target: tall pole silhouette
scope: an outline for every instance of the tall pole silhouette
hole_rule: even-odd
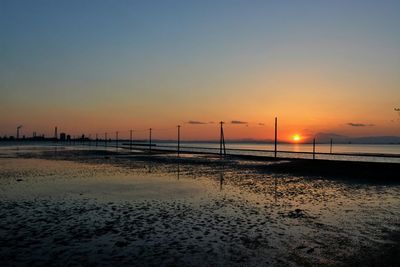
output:
[[[98,145],[98,134],[96,132],[96,148]]]
[[[226,151],[225,142],[224,135],[224,131],[222,131],[223,143],[224,156],[226,156]]]
[[[277,129],[278,125],[277,124],[277,120],[278,120],[276,116],[275,118],[275,132],[274,137],[275,135],[274,142],[274,155],[276,159],[277,156]]]
[[[221,120],[220,125],[220,142],[219,146],[220,148],[219,150],[220,154],[220,158],[222,158],[222,133],[223,129],[222,127],[223,123]]]
[[[116,150],[118,150],[118,134],[119,134],[117,130],[116,132]]]
[[[130,130],[130,152],[132,149],[132,138],[133,130]]]
[[[152,128],[150,128],[149,131],[149,152],[151,153],[152,139]]]
[[[105,147],[107,147],[107,133],[105,133],[105,141],[104,139],[105,143]]]
[[[333,140],[331,137],[330,142],[330,154],[332,154],[332,152]]]
[[[177,152],[179,158],[180,155],[180,127],[182,126],[178,125],[177,128]]]
[[[316,147],[315,137],[313,140],[313,160],[315,160],[315,145]]]
[[[223,155],[226,156],[226,152],[224,136],[223,126],[224,122],[222,120],[220,123],[220,157],[222,158]]]

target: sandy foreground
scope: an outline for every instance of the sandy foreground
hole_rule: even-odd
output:
[[[222,163],[218,158],[189,155],[179,160],[171,155],[146,155],[133,153],[76,149],[72,150],[60,147],[2,147],[0,151],[0,266],[137,266],[320,266],[398,266],[400,259],[400,182],[347,181],[326,176],[313,176],[279,173],[265,171],[265,165],[281,164],[276,162],[230,159]]]

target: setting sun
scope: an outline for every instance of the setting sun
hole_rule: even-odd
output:
[[[299,134],[295,134],[294,136],[293,134],[292,140],[298,142],[296,141],[300,141],[301,137]]]

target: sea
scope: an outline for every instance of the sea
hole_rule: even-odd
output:
[[[316,144],[315,149],[315,155],[313,152],[313,144],[292,144],[286,143],[278,144],[277,149],[277,157],[284,158],[294,158],[334,160],[344,160],[374,162],[383,162],[400,163],[400,144],[332,144]],[[230,142],[225,142],[225,150],[227,155],[249,155],[270,157],[275,156],[274,151],[274,144],[266,143]],[[0,142],[0,146],[12,146],[16,147],[37,146],[53,146],[58,147],[60,146],[73,147],[81,149],[105,149],[105,145],[104,141],[98,141],[96,147],[96,141],[78,141],[69,143],[61,142]],[[217,142],[194,142],[182,141],[180,145],[181,152],[195,152],[214,153],[219,154],[221,145]],[[152,149],[173,151],[177,151],[177,142],[154,140],[152,143]],[[107,150],[117,149],[121,151],[129,150],[129,140],[119,140],[118,143],[114,141],[107,141]],[[139,142],[133,141],[133,149],[148,149],[148,142],[144,141]]]

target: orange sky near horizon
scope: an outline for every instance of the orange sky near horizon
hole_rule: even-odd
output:
[[[65,115],[58,116],[59,112],[49,114],[23,116],[27,121],[22,123],[21,135],[31,136],[33,131],[48,136],[53,136],[54,126],[58,126],[59,132],[64,132],[77,136],[82,134],[94,136],[97,132],[102,137],[105,131],[114,136],[115,131],[119,131],[121,137],[129,137],[129,129],[133,129],[135,138],[143,139],[148,137],[148,128],[153,128],[153,139],[176,139],[176,126],[181,124],[181,135],[183,140],[215,140],[219,138],[219,125],[217,120],[205,116],[189,117],[196,119],[172,118],[166,120],[162,117],[147,119],[129,115],[132,113],[120,114],[110,113],[102,115],[97,112],[78,113],[66,112]],[[299,114],[289,115],[278,116],[279,139],[283,141],[292,141],[293,134],[299,134],[302,138],[301,142],[319,133],[331,133],[353,137],[362,136],[399,135],[399,129],[394,122],[388,122],[384,120],[373,120],[375,126],[350,126],[346,121],[334,118],[326,119],[311,118],[307,116],[303,119]],[[225,139],[254,139],[258,140],[273,139],[274,133],[274,115],[258,117],[254,117],[250,120],[237,116],[224,119]],[[15,135],[15,131],[10,130],[2,135]],[[189,120],[207,123],[205,124],[190,124]],[[231,124],[232,120],[240,120],[244,124]],[[8,128],[17,127],[10,124]],[[19,116],[15,116],[16,122]],[[392,113],[387,112],[388,116]],[[39,119],[42,115],[43,120]],[[358,122],[361,120],[353,120]]]
[[[90,95],[81,94],[84,100],[73,105],[56,100],[52,106],[40,101],[23,105],[11,105],[6,103],[0,107],[0,112],[8,116],[0,116],[1,135],[15,135],[15,128],[20,124],[24,126],[21,132],[30,137],[33,131],[51,136],[55,125],[62,131],[76,135],[121,131],[127,134],[129,129],[141,130],[137,135],[143,139],[147,136],[144,130],[151,127],[155,129],[173,129],[166,131],[154,131],[154,137],[162,139],[174,139],[176,135],[174,128],[178,124],[182,125],[182,138],[190,140],[201,139],[205,140],[218,139],[219,132],[217,122],[221,120],[226,122],[226,139],[273,139],[274,116],[279,116],[279,137],[285,141],[290,141],[293,134],[297,133],[306,138],[321,132],[350,136],[400,135],[400,117],[393,109],[398,92],[393,84],[384,99],[381,92],[373,90],[376,85],[366,78],[364,82],[359,82],[355,85],[351,84],[346,86],[320,78],[315,74],[298,73],[291,75],[282,69],[282,73],[273,75],[265,72],[265,77],[260,75],[258,80],[254,79],[245,81],[241,78],[243,84],[232,82],[239,80],[232,76],[230,82],[219,84],[220,88],[215,88],[215,93],[210,96],[211,86],[204,92],[200,90],[189,91],[185,94],[170,96],[167,89],[158,91],[159,97],[155,97],[154,93],[143,93],[140,100],[131,92],[128,84],[108,93],[102,98],[91,99]],[[365,93],[362,98],[351,86],[363,86]],[[186,122],[196,121],[209,123],[194,125]],[[244,124],[230,124],[235,120],[245,122]],[[365,125],[363,126],[350,126],[349,123]]]

